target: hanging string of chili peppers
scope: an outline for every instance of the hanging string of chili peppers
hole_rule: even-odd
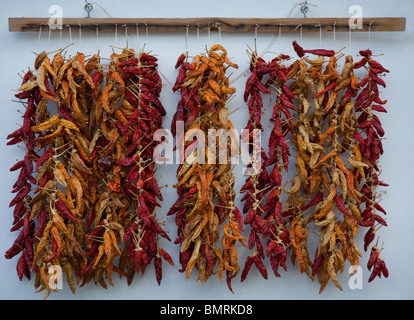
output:
[[[379,98],[378,85],[386,87],[381,75],[388,71],[371,58],[371,50],[360,51],[363,60],[354,64],[352,55],[346,56],[342,71],[338,71],[337,62],[342,56],[332,50],[305,50],[294,40],[293,47],[300,59],[296,60],[287,68],[277,62],[290,57],[281,55],[268,63],[252,54],[251,74],[246,84],[245,102],[250,94],[249,107],[250,118],[248,127],[252,130],[254,122],[250,119],[260,120],[261,99],[259,91],[264,94],[270,94],[269,87],[277,91],[277,99],[272,117],[276,123],[269,140],[269,156],[265,158],[264,165],[277,163],[268,178],[274,185],[262,181],[258,192],[253,183],[256,177],[249,177],[241,192],[249,191],[242,200],[246,200],[245,212],[249,211],[244,222],[251,223],[254,209],[260,207],[260,215],[267,212],[267,226],[272,225],[272,230],[263,231],[253,225],[250,239],[259,239],[258,234],[268,238],[266,256],[270,256],[272,269],[277,277],[279,264],[285,268],[286,249],[290,247],[292,263],[298,262],[301,273],[305,273],[313,280],[316,275],[323,291],[330,280],[342,290],[336,274],[343,271],[347,259],[352,266],[358,266],[362,254],[356,243],[359,227],[369,227],[364,239],[364,250],[367,251],[379,227],[388,225],[378,212],[386,213],[378,203],[375,187],[387,185],[379,180],[378,160],[383,151],[381,142],[384,132],[379,119],[372,111],[387,112],[383,106],[386,102]],[[280,168],[288,169],[289,147],[280,141],[289,131],[295,152],[296,171],[289,190],[281,188]],[[255,244],[259,254],[254,250],[247,260],[242,275],[242,282],[245,278],[254,262],[263,276],[267,278],[267,272],[262,260],[264,256],[260,241],[251,240],[248,245],[251,250]],[[372,247],[368,267],[372,272],[369,281],[380,275],[389,276],[384,262],[379,256],[378,242]],[[308,245],[308,235],[315,227],[319,229],[319,244],[311,261]],[[354,75],[354,70],[366,66],[369,73],[360,80]],[[262,202],[263,196],[259,191],[264,190],[268,193],[265,206],[252,205]],[[280,201],[282,192],[287,194],[284,212]],[[304,54],[316,55],[316,59],[312,60]],[[280,117],[282,113],[286,116],[282,123]],[[265,73],[267,78],[261,79]],[[364,202],[365,210],[361,207]]]
[[[132,49],[124,49],[121,54],[113,53],[106,72],[97,54],[86,60],[82,53],[67,59],[60,52],[56,54],[51,63],[45,51],[39,54],[35,62],[36,72],[28,71],[16,97],[28,103],[23,126],[8,136],[10,145],[24,142],[27,152],[25,158],[13,166],[10,171],[22,170],[13,190],[18,193],[9,206],[15,206],[13,231],[24,227],[15,242],[6,253],[6,258],[10,259],[22,252],[17,265],[17,272],[20,279],[25,275],[29,280],[31,271],[35,272],[35,288],[45,292],[45,298],[56,289],[50,286],[50,275],[48,271],[51,266],[61,266],[65,273],[71,290],[75,293],[77,286],[93,281],[106,288],[106,280],[113,286],[112,275],[114,271],[126,278],[129,285],[136,272],[143,274],[147,266],[154,260],[156,279],[159,285],[162,278],[162,258],[174,266],[172,259],[160,244],[160,237],[170,240],[156,216],[156,208],[163,199],[156,179],[153,155],[154,148],[152,134],[162,126],[162,117],[165,111],[159,99],[162,83],[157,71],[157,60],[154,56],[141,52],[137,54]],[[52,103],[57,103],[56,114],[51,117],[48,110]],[[115,263],[115,257],[119,257],[119,263]],[[38,187],[33,192],[32,185]]]
[[[178,183],[173,186],[177,189],[178,198],[167,215],[176,215],[177,237],[175,243],[180,244],[180,272],[185,272],[188,280],[194,267],[198,270],[198,278],[203,284],[216,271],[221,281],[225,271],[228,286],[231,291],[231,281],[239,272],[237,242],[246,245],[241,235],[242,225],[242,217],[234,203],[235,197],[234,185],[235,179],[232,172],[230,155],[238,154],[237,148],[227,137],[223,139],[218,135],[209,135],[209,130],[228,131],[234,127],[227,117],[227,102],[236,89],[229,87],[229,80],[225,73],[228,67],[239,68],[227,58],[227,51],[220,45],[215,44],[204,54],[197,55],[189,63],[187,53],[181,55],[178,59],[176,66],[179,70],[173,91],[180,91],[181,97],[171,125],[173,133],[176,137],[176,148],[183,144],[184,162],[179,165],[177,172]],[[177,132],[174,127],[181,121],[188,134],[197,129],[201,133],[204,141],[214,142],[215,148],[201,146],[198,140],[187,141],[185,132]],[[220,235],[220,225],[223,233],[221,240],[221,249],[217,245]],[[225,150],[225,157],[220,150]],[[218,263],[217,272],[214,268]]]
[[[380,98],[379,86],[386,87],[383,75],[390,72],[374,59],[371,50],[360,50],[361,61],[354,63],[352,56],[325,49],[305,50],[294,40],[293,47],[299,58],[290,63],[291,57],[281,54],[267,62],[254,51],[250,55],[250,75],[247,80],[243,97],[248,106],[249,119],[241,142],[247,143],[251,159],[259,159],[259,170],[252,162],[248,167],[249,176],[241,188],[244,218],[235,204],[236,193],[231,157],[239,155],[240,147],[228,115],[227,104],[236,90],[229,86],[228,67],[239,68],[228,58],[226,49],[218,44],[189,60],[188,53],[181,54],[175,66],[179,73],[172,91],[179,91],[181,97],[171,124],[171,131],[176,140],[175,148],[180,148],[183,162],[178,167],[176,188],[178,197],[166,216],[175,215],[181,272],[189,279],[194,268],[198,271],[198,279],[203,283],[216,272],[221,281],[225,273],[228,288],[232,291],[231,281],[240,273],[238,244],[251,250],[241,274],[241,281],[245,280],[253,264],[264,278],[268,277],[265,261],[269,258],[274,275],[280,278],[279,267],[287,269],[286,261],[289,253],[293,264],[298,263],[300,271],[313,280],[316,276],[322,293],[330,281],[342,291],[338,276],[347,262],[357,267],[362,253],[356,242],[360,228],[368,228],[363,238],[365,251],[371,250],[367,268],[372,272],[369,281],[389,274],[386,265],[380,254],[378,229],[387,225],[379,187],[388,186],[379,179],[379,161],[383,151],[382,140],[385,134],[378,113],[386,113],[386,101]],[[81,52],[67,59],[60,50],[51,61],[44,51],[35,60],[34,69],[26,73],[16,96],[26,108],[22,126],[8,136],[8,145],[20,144],[26,151],[24,158],[11,167],[10,171],[20,171],[13,188],[13,228],[20,233],[4,255],[8,260],[18,255],[17,273],[20,280],[35,274],[35,288],[45,292],[45,298],[55,289],[50,283],[49,267],[60,266],[65,273],[71,290],[93,281],[105,288],[113,284],[112,275],[115,271],[131,284],[136,273],[143,275],[148,265],[153,262],[158,285],[162,279],[162,259],[174,266],[172,258],[162,247],[162,238],[171,241],[156,213],[163,199],[155,174],[155,158],[159,157],[153,137],[162,126],[162,118],[166,112],[160,100],[162,82],[157,70],[157,57],[125,48],[120,54],[112,53],[109,65],[104,66],[98,53],[87,59]],[[275,94],[267,154],[255,137],[255,130],[262,132],[263,95],[271,97]],[[314,255],[309,248],[311,231],[319,236]],[[296,167],[291,181],[282,180],[291,163]],[[193,133],[200,133],[208,147],[203,146]],[[250,233],[248,237],[241,235],[246,225]],[[337,63],[345,56],[342,70]]]

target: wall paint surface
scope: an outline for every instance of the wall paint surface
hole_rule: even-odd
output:
[[[105,290],[91,283],[77,290],[74,296],[64,281],[60,294],[50,294],[50,299],[270,299],[413,299],[414,231],[414,217],[412,208],[414,172],[412,168],[414,156],[412,134],[414,111],[412,104],[412,55],[414,51],[413,30],[414,2],[409,0],[388,1],[384,0],[337,1],[313,0],[317,7],[311,7],[307,17],[350,17],[349,6],[356,4],[362,6],[364,17],[387,16],[407,16],[407,31],[399,33],[364,33],[356,34],[340,33],[333,34],[303,33],[301,43],[304,47],[333,49],[356,55],[360,49],[367,49],[369,41],[374,54],[384,54],[377,59],[392,72],[386,76],[387,87],[382,90],[382,97],[388,100],[388,113],[380,116],[386,132],[384,146],[385,152],[381,160],[382,177],[389,185],[380,204],[388,211],[387,221],[389,226],[379,231],[380,241],[385,243],[382,255],[391,274],[388,279],[377,279],[371,283],[367,282],[369,274],[366,268],[367,254],[360,260],[363,271],[363,290],[351,290],[348,285],[349,275],[346,268],[339,278],[345,290],[339,291],[331,282],[322,294],[318,294],[319,284],[299,272],[298,267],[288,263],[288,272],[281,271],[282,278],[275,278],[272,273],[265,281],[254,267],[243,284],[237,277],[233,282],[234,295],[214,275],[203,285],[196,280],[196,273],[186,282],[184,273],[179,273],[178,247],[172,243],[162,242],[177,264],[174,268],[164,263],[164,276],[160,287],[156,284],[153,266],[149,267],[143,277],[136,277],[130,287],[125,280],[114,277],[115,286]],[[33,281],[18,281],[15,269],[17,259],[4,260],[4,253],[12,244],[17,234],[8,232],[12,225],[12,210],[7,207],[12,198],[11,189],[17,175],[8,171],[17,159],[21,159],[24,154],[18,147],[6,147],[6,135],[15,130],[21,118],[17,110],[23,108],[11,101],[20,82],[19,74],[33,65],[35,55],[31,52],[52,51],[69,44],[69,33],[54,33],[50,37],[46,27],[39,33],[13,33],[8,31],[8,17],[41,17],[52,15],[48,13],[50,5],[61,5],[64,17],[85,17],[84,1],[32,0],[0,1],[1,78],[0,98],[2,102],[0,122],[0,213],[0,299],[42,299],[43,293],[34,293]],[[241,130],[248,120],[247,109],[242,96],[249,61],[246,50],[254,45],[254,33],[239,34],[211,32],[210,37],[204,32],[189,31],[187,42],[184,33],[158,34],[146,34],[143,26],[138,31],[119,28],[117,33],[82,33],[80,39],[78,30],[72,30],[73,45],[67,49],[69,55],[80,51],[91,55],[99,49],[102,57],[108,57],[115,48],[125,46],[127,34],[129,47],[143,46],[159,58],[159,71],[163,74],[164,86],[161,99],[168,114],[164,118],[164,127],[169,128],[179,97],[170,90],[177,74],[174,65],[178,56],[186,50],[186,43],[191,57],[217,41],[224,45],[233,61],[239,65],[239,69],[232,72],[237,93],[229,105],[229,111],[240,108],[229,116],[237,129]],[[193,2],[160,0],[152,1],[114,1],[100,0],[100,4],[114,17],[286,17],[296,1],[242,0],[210,1],[201,8]],[[159,166],[157,173],[161,183],[169,186],[163,190],[165,199],[157,214],[162,220],[177,197],[174,189],[176,164]],[[295,56],[291,42],[301,38],[299,30],[297,33],[286,33],[270,47],[264,58],[268,59],[281,52]],[[274,34],[261,34],[259,26],[256,46],[260,54],[273,38]],[[236,190],[240,189],[246,177],[242,175],[241,165],[234,168],[236,177]],[[169,217],[165,227],[173,240],[176,235],[174,217]],[[95,5],[91,17],[106,17],[105,12]],[[242,267],[248,251],[240,250],[240,263]],[[302,17],[297,6],[290,17]],[[265,112],[271,110],[271,103],[267,100]],[[267,141],[268,134],[263,133],[263,142]],[[263,123],[269,125],[264,116]],[[362,245],[363,231],[360,237]]]

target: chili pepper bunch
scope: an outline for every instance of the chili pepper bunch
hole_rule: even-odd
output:
[[[178,59],[176,66],[179,70],[173,91],[179,91],[181,97],[173,118],[172,131],[176,138],[176,147],[182,146],[183,162],[177,169],[178,183],[173,186],[177,189],[178,199],[166,215],[175,215],[177,230],[176,244],[180,244],[180,254],[181,272],[185,272],[187,280],[195,266],[198,272],[198,278],[203,284],[212,274],[217,273],[221,281],[225,271],[227,285],[231,291],[231,280],[239,274],[238,254],[236,245],[238,242],[246,246],[241,233],[243,229],[241,213],[235,205],[234,177],[232,173],[231,160],[226,154],[238,155],[238,146],[233,144],[229,138],[222,138],[218,135],[209,136],[207,132],[211,129],[228,131],[234,127],[227,117],[228,113],[226,103],[235,90],[229,87],[229,78],[225,76],[226,68],[231,67],[239,67],[228,59],[226,49],[216,44],[211,47],[206,54],[197,55],[189,62],[187,53],[181,55]],[[191,133],[193,129],[201,132],[206,142],[210,139],[215,143],[216,148],[205,148],[197,145],[199,140],[192,140]],[[181,120],[187,133],[173,129]],[[217,245],[221,234],[221,248]],[[224,150],[225,155],[219,150]]]
[[[378,161],[383,151],[381,142],[384,132],[379,119],[372,111],[387,112],[383,106],[386,102],[379,98],[378,85],[385,86],[382,75],[388,71],[372,59],[370,50],[361,51],[362,60],[354,64],[352,55],[346,56],[342,70],[338,71],[337,62],[340,57],[332,50],[305,50],[294,41],[293,47],[300,58],[287,67],[283,64],[290,57],[281,55],[267,63],[252,53],[251,74],[246,84],[245,99],[248,103],[250,117],[248,128],[260,128],[261,94],[270,95],[273,88],[277,94],[272,117],[275,124],[269,139],[269,155],[262,156],[264,168],[274,165],[269,174],[262,171],[248,178],[241,191],[248,191],[244,197],[246,217],[244,222],[251,225],[251,234],[249,238],[249,248],[253,250],[246,262],[242,275],[242,282],[246,277],[252,264],[256,265],[263,277],[267,278],[267,271],[262,259],[270,255],[272,269],[276,276],[280,276],[277,270],[280,265],[286,269],[287,248],[291,248],[291,261],[299,264],[300,272],[305,273],[312,279],[317,276],[322,292],[330,280],[342,290],[336,275],[344,270],[345,261],[356,267],[362,254],[356,243],[359,227],[369,227],[364,239],[364,250],[367,251],[379,227],[388,225],[378,212],[385,214],[385,210],[378,204],[379,197],[374,190],[378,186],[388,186],[378,179],[379,172]],[[372,246],[368,269],[372,271],[369,281],[380,275],[389,276],[384,261],[380,258],[377,244]],[[291,150],[297,152],[294,156],[296,169],[290,190],[283,188],[280,173],[287,170]],[[319,243],[312,261],[308,246],[309,230],[319,229]],[[358,79],[353,71],[365,66],[368,74]],[[293,145],[289,147],[284,139],[289,132]],[[266,251],[262,247],[259,236],[267,239]],[[309,58],[306,53],[317,56],[315,60]],[[282,198],[285,202],[283,211]]]
[[[276,276],[280,276],[278,272],[279,265],[286,269],[286,259],[289,242],[287,235],[286,224],[282,215],[281,188],[283,170],[288,171],[288,159],[290,152],[284,136],[288,133],[291,120],[291,115],[285,105],[289,108],[291,103],[286,103],[290,99],[286,94],[292,97],[290,90],[284,85],[280,85],[286,93],[282,93],[284,104],[277,103],[274,108],[272,119],[274,123],[274,127],[271,132],[268,146],[270,151],[268,157],[260,145],[260,141],[255,141],[253,131],[254,129],[262,131],[261,117],[263,105],[261,94],[270,95],[269,87],[275,87],[274,82],[277,77],[285,78],[286,68],[282,62],[290,57],[284,55],[276,57],[268,63],[262,58],[257,56],[257,52],[252,52],[251,57],[250,68],[251,74],[246,83],[244,98],[248,102],[250,118],[244,132],[249,134],[242,138],[244,142],[248,142],[251,155],[253,159],[261,159],[260,166],[250,174],[240,191],[246,195],[240,200],[245,201],[243,212],[247,214],[243,223],[250,225],[250,234],[248,242],[249,249],[252,249],[252,254],[248,256],[242,273],[241,281],[244,281],[252,265],[256,266],[264,278],[268,277],[266,268],[263,262],[265,255],[270,258],[272,270]],[[267,238],[265,249],[261,241],[261,238]],[[281,114],[287,115],[286,119],[282,118]],[[265,169],[269,168],[270,173]]]
[[[16,270],[21,281],[23,275],[30,279],[31,270],[35,273],[35,288],[41,291],[45,290],[45,298],[55,289],[51,287],[49,270],[51,266],[60,266],[65,273],[71,290],[75,293],[77,284],[81,286],[91,281],[107,287],[105,278],[113,286],[112,275],[113,271],[125,276],[130,284],[136,271],[143,274],[147,265],[154,260],[157,280],[159,284],[162,277],[161,257],[173,265],[171,258],[159,244],[160,237],[169,238],[156,218],[155,212],[162,197],[155,174],[153,154],[152,133],[162,126],[162,116],[166,114],[158,98],[162,87],[161,80],[157,72],[157,59],[153,56],[142,52],[137,55],[132,49],[126,49],[120,54],[112,54],[109,66],[102,66],[98,53],[87,59],[81,52],[67,59],[59,51],[50,62],[47,52],[40,53],[35,60],[35,71],[28,70],[16,96],[27,107],[23,117],[23,126],[8,136],[8,145],[22,143],[27,151],[24,159],[16,163],[10,170],[21,170],[13,191],[18,193],[9,205],[15,207],[13,231],[20,230],[20,234],[5,255],[8,260],[21,253]],[[55,109],[57,114],[51,116],[49,110]]]
[[[322,292],[330,280],[341,290],[337,275],[344,270],[346,261],[356,267],[362,254],[356,243],[360,228],[368,228],[364,236],[364,251],[371,250],[367,268],[372,271],[369,280],[389,274],[376,239],[378,228],[387,225],[378,187],[388,186],[379,179],[379,161],[383,151],[381,139],[385,136],[378,113],[385,113],[386,100],[380,98],[379,86],[386,87],[382,76],[389,71],[373,58],[370,50],[360,50],[361,61],[354,63],[352,55],[345,56],[342,69],[338,69],[338,60],[344,56],[330,49],[305,50],[294,40],[293,47],[299,59],[288,65],[290,57],[282,54],[267,62],[254,51],[250,56],[250,73],[243,96],[250,115],[241,141],[247,142],[253,162],[248,167],[249,176],[241,189],[244,218],[235,204],[234,176],[230,157],[239,155],[238,137],[208,134],[211,129],[233,134],[233,125],[228,119],[227,103],[236,90],[230,87],[226,70],[239,67],[228,59],[226,48],[217,44],[204,53],[189,59],[188,53],[182,54],[175,65],[178,75],[172,90],[181,94],[171,126],[182,161],[177,170],[177,199],[166,215],[175,215],[181,270],[188,280],[194,267],[202,284],[216,272],[221,281],[225,272],[227,286],[232,290],[231,282],[240,272],[238,245],[251,249],[241,274],[241,281],[245,280],[253,264],[266,280],[268,276],[265,261],[268,257],[275,277],[280,277],[279,268],[287,269],[286,261],[289,253],[293,264],[298,263],[300,271],[313,280],[317,277]],[[162,259],[174,266],[172,258],[162,247],[162,238],[171,241],[156,213],[163,199],[155,174],[155,159],[163,159],[155,147],[153,137],[162,126],[162,118],[166,112],[159,98],[163,84],[157,70],[157,58],[148,53],[125,49],[120,54],[112,53],[109,65],[103,65],[98,53],[87,59],[81,52],[67,59],[60,50],[51,61],[46,52],[39,53],[33,68],[26,73],[16,96],[25,106],[22,126],[8,136],[8,145],[20,144],[26,151],[24,158],[9,169],[20,172],[12,190],[13,224],[11,231],[18,231],[19,235],[5,255],[8,260],[20,254],[16,266],[19,279],[35,277],[35,288],[45,292],[45,297],[55,290],[50,284],[50,266],[61,266],[72,291],[92,281],[106,288],[112,281],[113,271],[125,277],[130,286],[136,273],[143,275],[149,264],[153,262],[158,285],[162,278]],[[273,123],[266,153],[255,135],[255,130],[262,131],[263,95],[270,96],[276,92],[271,119]],[[319,237],[313,260],[309,247],[309,233],[316,230]],[[292,158],[296,169],[288,190],[282,176],[288,172]],[[200,132],[209,144],[203,149],[193,134]],[[249,226],[249,238],[242,236],[245,225]],[[366,69],[362,77],[355,74]]]

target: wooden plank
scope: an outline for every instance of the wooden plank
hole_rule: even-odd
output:
[[[299,28],[302,28],[302,32],[315,32],[320,30],[321,27],[323,32],[332,32],[335,25],[335,32],[349,32],[349,18],[234,18],[213,17],[209,18],[63,18],[62,23],[63,27],[61,32],[67,32],[69,28],[76,29],[81,28],[82,31],[96,31],[97,26],[100,32],[114,32],[115,28],[132,28],[136,30],[137,26],[141,29],[146,29],[150,32],[185,32],[186,28],[190,30],[206,30],[209,26],[211,31],[232,32],[254,32],[256,28],[260,32],[276,32],[281,28],[282,32],[298,32]],[[370,32],[404,31],[406,24],[406,17],[367,17],[363,19],[363,29],[352,29],[352,32],[367,32],[370,27]],[[41,26],[48,30],[49,18],[17,18],[9,17],[9,31],[20,32],[39,32]],[[51,32],[58,32],[61,30],[56,28]]]

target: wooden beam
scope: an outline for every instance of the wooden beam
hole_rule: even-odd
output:
[[[315,32],[320,30],[321,27],[323,32],[332,32],[335,25],[335,32],[347,32],[350,30],[349,25],[349,18],[232,18],[213,17],[209,18],[62,18],[62,32],[67,32],[70,26],[72,30],[80,28],[82,31],[96,31],[97,26],[100,32],[114,32],[116,25],[118,28],[132,28],[136,31],[137,25],[141,30],[146,29],[150,32],[185,32],[187,27],[190,30],[206,30],[209,26],[211,31],[232,32],[254,32],[256,28],[260,32],[276,32],[281,28],[282,32],[299,32],[299,28],[302,28],[302,32]],[[352,32],[372,32],[404,31],[406,24],[406,17],[365,17],[363,20],[363,29],[352,29]],[[9,17],[9,31],[20,32],[39,32],[41,26],[48,30],[49,18],[17,18]],[[58,32],[61,30],[56,28],[51,32]]]

